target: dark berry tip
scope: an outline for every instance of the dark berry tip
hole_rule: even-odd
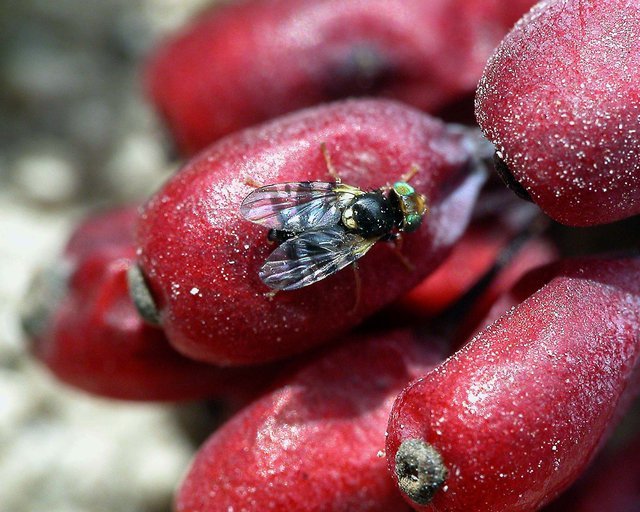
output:
[[[530,195],[522,185],[516,180],[508,166],[500,156],[496,152],[494,155],[494,166],[498,174],[506,186],[516,194],[520,198],[530,202],[534,202],[533,201]]]
[[[434,495],[442,486],[446,479],[448,472],[438,451],[430,445],[419,439],[410,439],[402,442],[396,454],[395,461],[395,471],[401,491],[408,496],[411,500],[420,505],[426,505],[432,500]]]
[[[52,313],[59,304],[67,290],[69,271],[68,265],[59,264],[49,266],[41,269],[33,276],[26,293],[21,301],[19,313],[21,328],[28,339],[34,342],[44,333]]]
[[[354,46],[333,65],[327,75],[326,94],[331,98],[337,99],[358,96],[375,95],[392,81],[396,73],[387,56],[374,44],[365,42]]]
[[[148,323],[154,326],[160,326],[160,315],[154,299],[148,286],[145,278],[140,267],[136,264],[132,264],[128,270],[127,276],[129,291],[132,300],[140,316]]]

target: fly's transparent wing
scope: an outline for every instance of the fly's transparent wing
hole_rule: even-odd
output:
[[[263,282],[271,288],[278,290],[292,290],[308,286],[333,274],[362,257],[375,243],[378,239],[366,239],[359,235],[348,232],[342,226],[338,225],[326,229],[307,231],[285,242],[273,251],[260,270],[259,275]]]
[[[250,193],[243,201],[239,211],[243,217],[250,221],[272,229],[294,232],[299,232],[337,224],[341,216],[341,211],[338,205],[338,194],[335,189],[337,184],[322,182],[297,182],[293,183],[283,183],[270,185],[259,188]]]

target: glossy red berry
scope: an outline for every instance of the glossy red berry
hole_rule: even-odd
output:
[[[605,457],[598,457],[596,466],[591,468],[581,480],[556,502],[545,508],[543,512],[599,512],[603,511],[628,512],[637,512],[640,504],[640,436],[636,434],[632,442],[625,442],[616,452]]]
[[[527,294],[516,300],[508,294],[519,281],[533,270],[556,260],[559,256],[558,250],[550,240],[542,236],[527,240],[522,246],[513,248],[514,252],[504,266],[498,270],[495,276],[469,308],[466,313],[462,326],[455,335],[459,343],[465,343],[471,339],[473,333],[477,333],[492,323],[511,307],[516,306],[534,290],[529,290]]]
[[[134,400],[190,400],[198,398],[216,398],[230,400],[236,405],[254,396],[275,376],[276,368],[232,370],[220,368],[192,361],[179,354],[170,346],[161,330],[145,324],[138,314],[130,298],[127,283],[127,272],[134,258],[133,223],[137,215],[136,208],[126,208],[95,216],[82,223],[72,236],[58,265],[43,272],[40,277],[40,286],[35,287],[27,305],[30,312],[24,319],[26,330],[32,336],[31,348],[33,353],[60,380],[77,388],[106,397]]]
[[[411,288],[440,263],[464,230],[485,175],[476,165],[470,136],[398,103],[380,100],[354,100],[303,111],[228,137],[214,145],[186,165],[146,204],[138,225],[139,264],[155,302],[162,326],[175,348],[196,359],[222,364],[245,364],[277,359],[331,340]],[[345,269],[307,288],[268,295],[270,289],[259,279],[259,270],[276,246],[267,240],[268,230],[243,219],[238,211],[245,196],[255,189],[247,183],[267,184],[313,180],[332,181],[320,149],[324,142],[344,183],[371,190],[396,181],[415,164],[420,169],[410,182],[426,198],[429,211],[418,231],[404,234],[400,258],[392,243],[378,242],[359,262],[360,291],[359,295],[353,270]]]
[[[473,286],[485,273],[489,271],[497,259],[501,251],[509,244],[509,233],[494,219],[489,223],[473,223],[465,233],[444,262],[430,275],[401,299],[396,306],[400,309],[410,311],[415,314],[428,316],[438,314],[451,305]]]
[[[347,344],[333,349],[304,366],[270,392],[240,412],[210,437],[197,454],[178,492],[175,508],[177,512],[252,511],[270,511],[399,512],[409,509],[394,486],[383,455],[386,423],[394,397],[410,380],[427,371],[442,359],[442,349],[432,340],[419,341],[408,329],[380,334],[358,336]]]
[[[629,405],[624,392],[638,390],[630,385],[640,352],[640,259],[614,260],[596,259],[570,262],[545,271],[536,277],[550,277],[549,283],[499,319],[443,364],[403,391],[394,405],[388,429],[387,454],[390,467],[406,497],[416,510],[449,511],[521,512],[535,510],[552,499],[581,473],[615,420],[621,406]]]
[[[473,92],[489,55],[515,21],[533,4],[533,0],[502,2],[487,0],[255,0],[214,7],[157,50],[148,66],[146,78],[149,94],[166,120],[182,150],[189,154],[203,148],[221,136],[285,113],[328,101],[355,96],[383,96],[396,99],[432,112]]]
[[[555,0],[543,2],[525,17],[504,40],[489,62],[478,88],[476,110],[478,121],[488,139],[496,145],[498,152],[498,166],[516,189],[532,198],[549,216],[565,224],[585,226],[610,222],[640,214],[640,5],[636,0]]]

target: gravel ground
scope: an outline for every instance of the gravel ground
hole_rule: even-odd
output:
[[[176,27],[208,2],[200,0],[5,0],[0,3],[0,483],[0,508],[3,512],[146,511],[170,511],[171,494],[195,449],[183,427],[188,407],[122,403],[93,398],[61,386],[28,357],[18,325],[18,307],[33,272],[57,255],[74,223],[90,209],[143,198],[177,166],[169,159],[166,139],[140,92],[139,68],[141,60],[157,38]]]

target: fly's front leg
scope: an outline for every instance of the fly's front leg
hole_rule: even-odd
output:
[[[416,164],[412,164],[410,168],[406,173],[401,176],[399,181],[407,183],[422,169]],[[387,192],[393,188],[393,184],[387,183],[382,187],[380,189],[381,192]]]
[[[418,165],[414,163],[406,173],[402,175],[401,180],[402,182],[409,183],[412,178],[421,170],[419,166],[420,165]]]
[[[389,241],[393,243],[394,253],[396,256],[409,272],[413,272],[415,270],[415,266],[411,262],[402,252],[403,242],[404,239],[400,233],[396,233],[390,237]]]

